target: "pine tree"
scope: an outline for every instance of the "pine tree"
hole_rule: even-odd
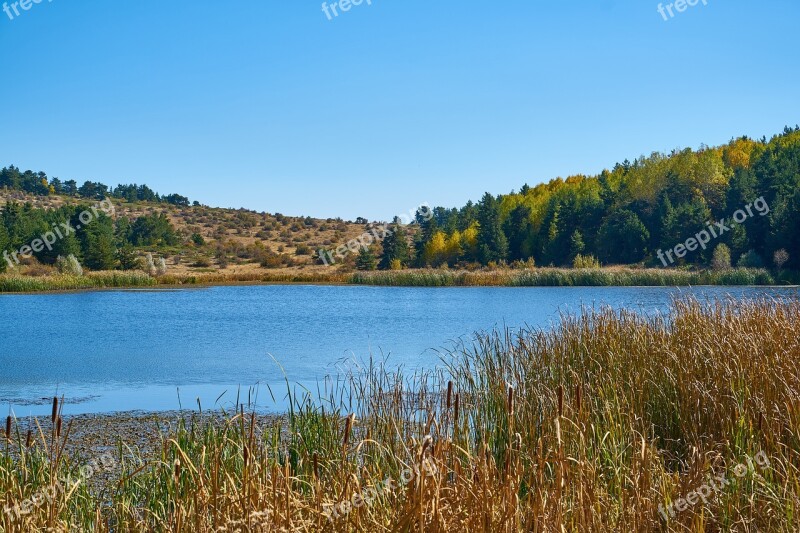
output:
[[[380,268],[386,270],[390,269],[393,261],[399,261],[403,266],[407,266],[410,260],[411,256],[408,244],[407,234],[404,228],[399,224],[395,223],[387,230],[387,234],[383,241],[383,252],[381,256]]]
[[[116,255],[119,265],[120,270],[134,270],[142,268],[141,260],[139,259],[135,250],[130,244],[126,242],[117,250]]]
[[[479,224],[478,245],[479,254],[481,262],[484,263],[505,261],[508,253],[508,247],[507,240],[502,228],[500,217],[499,201],[494,196],[487,192],[481,201],[478,207],[478,220]]]
[[[369,247],[362,247],[359,251],[356,260],[356,269],[363,271],[371,271],[377,269],[377,261],[375,255]]]

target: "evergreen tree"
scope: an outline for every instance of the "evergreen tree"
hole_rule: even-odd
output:
[[[408,237],[406,232],[402,225],[396,223],[388,228],[386,236],[383,241],[383,250],[380,263],[380,268],[386,270],[391,268],[393,261],[398,261],[404,266],[408,266],[411,255],[408,243]]]
[[[371,271],[377,269],[377,261],[375,255],[369,247],[362,247],[359,252],[356,258],[356,269],[363,271]]]
[[[141,269],[142,267],[141,261],[132,245],[126,242],[116,251],[116,258],[119,264],[119,268],[124,271]]]
[[[503,231],[500,216],[499,202],[494,196],[487,192],[481,201],[478,207],[478,220],[479,224],[478,245],[478,251],[480,259],[484,264],[491,262],[500,262],[506,260],[508,253],[508,245],[506,237]]]

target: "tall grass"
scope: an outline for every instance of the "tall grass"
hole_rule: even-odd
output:
[[[707,285],[773,285],[776,281],[766,269],[733,269],[725,271],[691,271],[656,269],[630,269],[624,268],[588,269],[538,268],[530,270],[505,270],[469,272],[465,271],[435,270],[420,270],[369,272],[355,273],[349,281],[355,284],[389,286],[425,286],[434,287],[457,286],[524,286],[528,287],[545,286],[555,287],[564,286],[674,286]]]
[[[6,275],[0,276],[0,293],[9,293],[81,290],[99,288],[115,288],[153,286],[157,284],[156,280],[141,272],[123,272],[109,271],[107,272],[95,272],[82,276],[60,275],[41,277],[34,277],[14,275]]]
[[[565,316],[553,330],[501,331],[477,336],[443,355],[440,369],[410,374],[372,362],[362,372],[327,379],[316,394],[287,388],[291,406],[283,424],[265,427],[253,413],[230,413],[218,425],[184,421],[175,432],[165,434],[157,456],[144,470],[133,453],[108,499],[61,501],[57,510],[62,522],[93,513],[101,519],[81,523],[99,531],[669,531],[797,531],[800,499],[800,367],[800,301],[705,302],[681,299],[666,315],[651,317],[605,309],[588,309],[578,316]],[[0,466],[0,505],[16,502],[29,491],[14,479],[48,479],[7,454]],[[663,518],[658,508],[691,493],[711,474],[729,476],[734,482],[673,517]],[[732,468],[763,451],[771,465],[734,477]],[[364,493],[372,500],[330,521],[325,517],[329,505],[350,500],[359,504]],[[402,484],[407,469],[424,471],[429,462],[437,467]],[[396,482],[393,490],[370,491],[388,479]]]

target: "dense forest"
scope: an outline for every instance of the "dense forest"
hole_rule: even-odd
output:
[[[755,216],[712,240],[708,247],[694,251],[677,261],[675,266],[687,265],[710,266],[716,249],[724,250],[731,263],[749,267],[769,266],[800,268],[800,128],[788,128],[768,141],[738,138],[721,147],[677,150],[669,154],[659,153],[620,163],[596,176],[578,175],[531,187],[524,185],[519,192],[497,196],[488,193],[477,203],[470,202],[461,208],[433,208],[433,218],[418,216],[419,229],[408,246],[402,229],[384,243],[382,252],[375,250],[378,268],[405,266],[462,267],[510,264],[569,266],[628,264],[663,266],[655,257],[659,250],[669,250],[717,220],[730,219],[734,212],[762,197],[770,209],[766,216]],[[358,264],[370,268],[369,251],[363,251]]]
[[[131,270],[141,268],[141,263],[134,246],[160,246],[177,244],[178,238],[174,227],[163,214],[144,215],[133,220],[122,216],[115,220],[102,211],[97,211],[89,224],[82,224],[81,214],[92,213],[90,205],[67,206],[49,210],[36,208],[29,204],[7,202],[0,216],[0,251],[4,252],[4,258],[0,260],[0,273],[15,265],[16,260],[10,252],[30,245],[43,236],[57,231],[63,238],[54,239],[52,246],[44,246],[30,254],[43,264],[56,264],[57,258],[73,256],[83,265],[93,270],[109,270],[114,269]]]

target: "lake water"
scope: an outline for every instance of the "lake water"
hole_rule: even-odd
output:
[[[665,311],[673,294],[692,294],[701,298],[797,294],[797,289],[709,287],[689,289],[643,288],[385,288],[348,286],[242,286],[174,291],[113,291],[61,294],[0,296],[0,406],[20,416],[48,413],[52,395],[66,396],[65,414],[138,410],[167,410],[196,407],[198,396],[204,408],[235,405],[237,388],[241,387],[245,398],[249,387],[258,389],[257,407],[266,410],[283,409],[284,375],[292,383],[311,384],[336,372],[341,360],[368,358],[370,354],[410,368],[433,367],[438,361],[437,349],[446,348],[459,338],[468,338],[473,332],[506,326],[516,328],[526,325],[548,327],[558,320],[560,312],[579,312],[582,305],[607,305],[650,313]],[[267,385],[275,391],[276,401],[269,396]]]

